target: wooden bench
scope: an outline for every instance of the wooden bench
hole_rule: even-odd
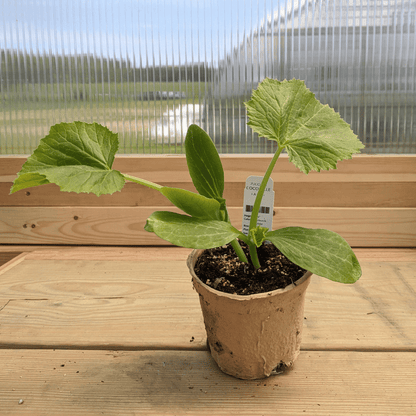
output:
[[[356,284],[344,286],[315,276],[307,292],[301,355],[291,370],[264,380],[244,381],[222,374],[209,355],[197,294],[193,290],[185,262],[190,250],[168,245],[143,230],[146,217],[154,210],[167,208],[167,203],[155,192],[129,184],[120,194],[100,197],[59,193],[53,184],[7,196],[12,181],[24,158],[0,158],[0,257],[4,263],[0,268],[0,415],[185,414],[230,415],[412,415],[416,413],[416,158],[412,156],[361,156],[340,164],[336,171],[305,175],[299,173],[284,159],[273,174],[276,195],[274,228],[291,225],[328,228],[342,234],[353,246],[363,268],[363,276]],[[163,172],[160,167],[160,157],[119,157],[115,163],[123,172],[170,185],[192,189],[183,156],[163,157]],[[224,159],[230,215],[235,225],[241,224],[243,184],[248,174],[262,174],[269,157],[253,156],[244,162],[239,156],[229,156]]]

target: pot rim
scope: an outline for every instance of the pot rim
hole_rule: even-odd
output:
[[[187,265],[193,279],[206,290],[212,294],[223,297],[233,300],[240,301],[245,301],[253,299],[258,299],[267,298],[276,295],[282,294],[289,291],[299,287],[309,279],[313,274],[313,273],[307,270],[302,277],[296,281],[296,284],[292,283],[284,288],[282,288],[271,291],[248,295],[237,295],[219,291],[207,285],[201,281],[194,271],[194,267],[196,260],[203,251],[206,251],[203,249],[194,249],[189,255],[187,259]],[[194,263],[192,260],[195,258]]]

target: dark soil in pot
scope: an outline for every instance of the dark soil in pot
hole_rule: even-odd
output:
[[[251,264],[241,262],[230,245],[212,249],[208,249],[203,252],[195,265],[195,272],[201,281],[217,290],[222,292],[240,295],[248,295],[272,291],[278,289],[284,288],[290,284],[294,283],[304,275],[306,271],[293,263],[289,260],[272,244],[264,244],[257,250],[261,268],[256,270]],[[248,259],[249,257],[249,251],[248,246],[241,242],[240,243]]]

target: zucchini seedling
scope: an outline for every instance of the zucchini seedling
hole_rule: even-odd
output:
[[[244,234],[231,224],[223,194],[224,188],[224,172],[220,158],[214,144],[206,132],[196,125],[190,125],[185,140],[186,158],[190,175],[198,193],[165,186],[111,169],[118,149],[118,136],[103,126],[96,123],[90,124],[78,121],[71,123],[61,123],[51,127],[50,132],[26,161],[12,187],[11,193],[30,187],[51,183],[57,184],[62,191],[82,193],[111,194],[122,189],[127,180],[157,190],[185,214],[157,210],[147,219],[146,230],[175,245],[195,249],[209,249],[230,243],[242,262],[249,262],[240,245],[241,240],[249,246],[250,260],[255,268],[261,267],[256,250],[266,241],[270,241],[292,262],[317,275],[342,283],[354,283],[361,275],[361,268],[354,253],[349,245],[340,235],[328,230],[297,227],[287,227],[272,231],[257,225],[257,221],[261,202],[268,180],[280,155],[285,149],[291,162],[307,175],[310,171],[335,169],[338,161],[351,158],[364,147],[346,122],[329,105],[322,105],[301,80],[280,81],[266,78],[259,85],[246,105],[249,120],[248,124],[259,136],[277,142],[277,149],[259,187],[251,216],[248,235]]]

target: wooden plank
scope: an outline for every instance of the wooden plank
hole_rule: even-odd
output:
[[[67,249],[55,248],[44,249],[26,254],[26,260],[61,260],[116,261],[141,261],[145,262],[149,261],[153,262],[158,261],[181,261],[185,262],[192,249],[170,246],[163,246],[159,247],[93,247],[67,247]],[[416,258],[416,249],[414,251]]]
[[[293,164],[289,162],[287,155],[282,155],[274,168],[273,175],[280,177],[283,173],[288,181],[290,177],[292,181],[352,181],[356,182],[369,175],[375,175],[372,180],[387,181],[397,175],[410,175],[406,178],[411,179],[416,172],[416,155],[354,155],[352,159],[339,162],[336,170],[316,172],[310,172],[307,176],[300,172]],[[253,155],[249,157],[238,155],[228,155],[222,158],[224,169],[227,175],[226,180],[233,181],[245,181],[247,174],[262,176],[266,170],[270,161],[270,155]]]
[[[285,155],[279,162],[272,176],[279,185],[278,193],[279,205],[283,207],[323,206],[352,207],[414,207],[416,203],[416,155],[396,156],[379,156],[360,155],[348,161],[340,162],[337,169],[326,172],[312,172],[308,175],[304,175],[291,164]],[[55,185],[49,185],[28,190],[9,195],[9,191],[16,172],[20,169],[25,158],[19,157],[15,159],[3,158],[0,170],[0,206],[159,206],[166,205],[165,198],[153,190],[127,183],[122,192],[109,196],[105,195],[98,198],[94,195],[67,193],[61,193]],[[115,167],[127,173],[155,181],[164,185],[194,190],[187,168],[184,156],[173,156],[158,156],[116,157]],[[263,175],[271,155],[225,155],[223,160],[226,184],[225,195],[229,207],[237,207],[241,205],[244,184],[249,172],[253,174]],[[162,160],[164,169],[159,168]]]
[[[32,259],[52,259],[97,260],[149,260],[168,259],[184,261],[191,250],[183,248],[171,246],[155,246],[151,247],[141,246],[131,247],[115,246],[117,247],[105,246],[100,247],[92,246],[77,246],[31,245],[0,245],[0,253],[17,252],[25,252]],[[398,262],[409,262],[416,261],[416,248],[354,248],[354,252],[360,261],[371,262],[377,261]]]
[[[416,413],[416,353],[302,352],[291,371],[263,380],[248,381],[235,379],[222,373],[207,352],[150,351],[130,352],[107,351],[35,350],[0,350],[0,391],[2,415],[102,415],[159,415],[163,414],[180,415],[196,414],[201,415],[312,415],[317,416],[326,415],[349,416],[353,414],[362,415],[409,416]]]
[[[28,260],[3,273],[0,285],[0,298],[12,299],[1,312],[0,346],[22,346],[28,342],[35,347],[54,346],[108,348],[188,348],[197,349],[206,348],[206,339],[197,294],[193,292],[189,274],[184,261],[105,261],[101,260],[92,261],[78,260]],[[29,340],[23,332],[31,332]]]
[[[113,168],[132,175],[137,174],[145,179],[152,180],[157,182],[166,180],[171,181],[190,182],[185,156],[181,155],[118,155],[115,159]],[[353,174],[416,174],[416,155],[374,155],[362,154],[353,156],[351,160],[342,161],[337,164],[337,169],[327,172],[320,172],[318,176]],[[258,174],[263,175],[271,160],[271,154],[228,154],[220,156],[225,171],[231,176],[227,179],[234,180],[238,177],[240,181],[245,181],[248,174]],[[14,156],[0,155],[0,175],[1,181],[14,179],[5,177],[9,175],[13,176],[19,171],[28,156]],[[293,164],[289,162],[287,155],[280,155],[279,162],[274,169],[274,173],[299,173],[299,177],[304,177]],[[307,176],[312,177],[313,173]]]
[[[331,230],[338,233],[345,238],[352,247],[416,247],[416,209],[396,208],[391,209],[383,208],[303,208],[274,208],[273,230],[289,226],[299,226],[309,228],[322,228]],[[241,225],[237,220],[240,215],[231,218],[234,224]]]
[[[81,247],[74,247],[70,246],[61,248],[45,246],[38,250],[29,252],[25,255],[27,260],[98,260],[115,261],[126,260],[141,261],[170,260],[181,261],[185,262],[192,249],[171,246],[149,247]],[[354,251],[359,260],[365,262],[416,262],[416,249],[384,248],[355,248]],[[24,250],[27,246],[19,246]],[[8,246],[0,246],[0,253],[2,248]]]
[[[90,297],[70,299],[40,300],[10,300],[1,311],[2,325],[0,329],[0,348],[49,348],[82,349],[157,350],[206,350],[206,336],[197,296],[153,295],[130,297],[116,297],[109,295],[109,297]],[[107,287],[118,288],[116,284]]]
[[[170,296],[179,297],[183,294],[187,296],[194,296],[189,272],[184,261],[164,259],[158,260],[110,260],[96,259],[92,260],[58,259],[44,260],[26,258],[1,272],[0,289],[1,296],[16,300],[59,300],[95,298],[93,299],[150,296]]]
[[[414,317],[416,313],[416,268],[414,262],[361,262],[363,274],[360,280],[352,285],[343,285],[315,276],[308,289],[305,306],[304,335],[302,348],[311,350],[320,349],[382,350],[386,351],[399,350],[409,350],[416,351],[416,321]]]
[[[10,300],[1,312],[0,342],[3,347],[14,346],[85,348],[107,348],[142,349],[146,348],[189,349],[205,349],[205,335],[198,298],[192,287],[188,270],[183,260],[172,261],[168,260],[149,261],[92,259],[88,260],[77,260],[71,259],[57,260],[43,260],[27,258],[1,274],[0,285],[0,298]],[[343,285],[315,276],[307,292],[302,349],[325,349],[390,350],[416,350],[416,270],[414,262],[362,262],[363,276],[355,285]]]
[[[108,195],[103,195],[99,197],[92,194],[80,194],[64,192],[60,192],[58,185],[50,184],[25,190],[9,195],[10,191],[11,183],[0,183],[0,206],[100,206],[156,206],[169,205],[170,203],[166,198],[157,191],[129,182],[124,185],[123,191]],[[177,182],[165,182],[159,184],[169,186],[183,188],[195,192],[195,188],[191,183]]]
[[[68,260],[122,260],[153,261],[162,259],[167,260],[186,260],[187,255],[193,250],[190,249],[172,246],[136,246],[132,247],[118,246],[67,246],[45,245],[0,245],[0,253],[19,252],[24,253],[32,259],[44,259],[49,260],[53,259]],[[403,253],[404,258],[411,258],[412,249],[397,249],[397,252]]]
[[[286,180],[286,176],[282,175],[275,179],[276,202],[282,207],[408,207],[416,207],[416,175],[412,181],[353,182],[350,176],[348,182],[291,182]],[[0,183],[0,206],[128,206],[132,207],[141,206],[165,206],[170,204],[165,197],[155,190],[129,183],[124,186],[123,190],[112,195],[103,195],[99,197],[91,194],[81,194],[61,192],[56,185],[51,184],[22,191],[9,195],[11,183]],[[245,182],[226,182],[224,194],[228,207],[238,207],[242,205]],[[195,187],[191,183],[177,182],[162,182],[161,185],[186,189],[195,192]]]
[[[151,233],[144,231],[146,220],[155,209],[161,209],[165,207],[62,207],[58,208],[36,207],[15,207],[11,208],[3,207],[0,211],[0,244],[77,244],[88,245],[92,244],[105,245],[167,245],[167,243]],[[276,207],[273,225],[274,229],[290,226],[299,226],[311,228],[325,228],[340,233],[352,246],[363,247],[416,247],[416,208],[286,208]],[[242,208],[230,208],[229,212],[232,223],[239,229],[242,225]],[[175,207],[166,207],[167,210],[179,212]]]
[[[362,262],[373,262],[377,261],[384,262],[412,262],[416,261],[416,248],[411,248],[407,249],[399,248],[354,248],[354,252],[361,263]]]

